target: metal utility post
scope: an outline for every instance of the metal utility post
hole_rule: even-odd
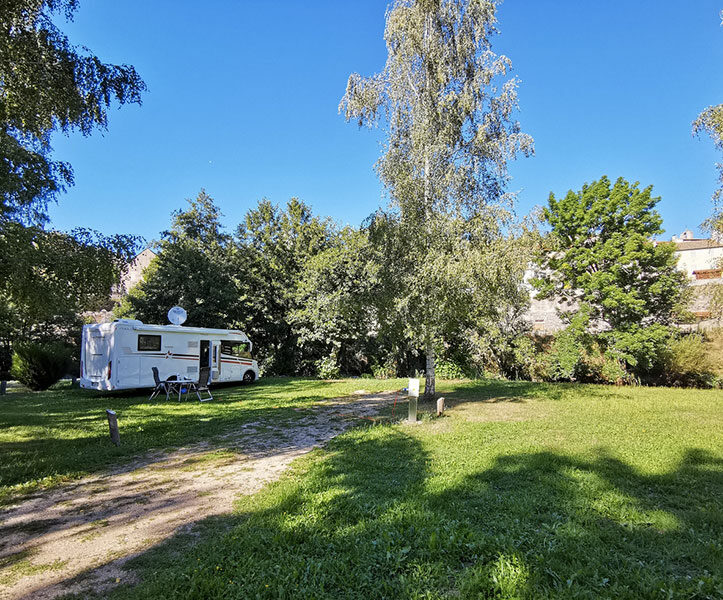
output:
[[[410,377],[408,385],[408,398],[409,404],[408,421],[414,423],[417,421],[417,408],[419,393],[419,381],[417,378],[411,379]]]

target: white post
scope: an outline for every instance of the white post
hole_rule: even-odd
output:
[[[411,379],[410,377],[408,385],[408,396],[409,404],[408,421],[415,423],[417,420],[417,406],[419,394],[419,381],[417,378]]]
[[[107,417],[109,425],[110,434],[111,440],[116,446],[120,446],[120,439],[117,418],[115,411],[111,410],[106,410]]]

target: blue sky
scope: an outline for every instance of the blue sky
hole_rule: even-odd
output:
[[[85,45],[105,61],[133,64],[149,86],[143,105],[111,110],[108,130],[88,137],[56,135],[53,139],[54,157],[72,163],[77,183],[51,209],[52,226],[63,230],[82,225],[108,233],[135,233],[154,240],[168,226],[170,213],[203,188],[218,202],[231,229],[261,197],[281,204],[294,195],[341,223],[357,225],[384,200],[373,166],[379,154],[379,132],[361,130],[338,115],[337,108],[351,71],[369,75],[382,69],[386,54],[382,35],[387,0],[326,1],[274,0],[215,1],[165,0],[84,0],[72,23],[60,25],[74,43]],[[706,106],[723,102],[723,32],[718,15],[723,6],[720,0],[669,1],[507,0],[501,5],[495,50],[510,57],[519,80],[520,122],[535,139],[536,156],[513,162],[511,189],[519,192],[517,210],[520,215],[545,202],[550,191],[561,194],[605,174],[653,185],[668,237],[686,228],[696,229],[710,211],[716,177],[713,163],[722,160],[709,140],[691,137],[691,121]]]

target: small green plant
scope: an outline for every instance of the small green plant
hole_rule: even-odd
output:
[[[544,378],[550,381],[574,381],[579,380],[586,370],[587,347],[591,344],[591,336],[586,332],[590,321],[590,312],[588,307],[583,306],[577,314],[573,316],[568,326],[556,336],[549,349],[542,358]]]
[[[340,370],[335,356],[333,354],[316,361],[316,365],[318,377],[325,380],[336,379],[340,377]]]
[[[39,391],[47,389],[67,373],[71,363],[71,356],[70,351],[63,343],[46,343],[23,342],[14,344],[11,373],[13,377],[32,390]]]
[[[435,372],[436,376],[445,379],[464,379],[466,376],[462,368],[457,364],[449,360],[443,360],[438,362],[435,368]]]

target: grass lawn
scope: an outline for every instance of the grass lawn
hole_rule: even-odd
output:
[[[214,401],[203,403],[194,400],[165,402],[165,397],[148,402],[149,391],[139,395],[114,393],[108,394],[70,388],[70,382],[60,382],[52,390],[36,393],[14,390],[6,396],[0,396],[0,506],[18,495],[112,467],[120,467],[141,457],[150,450],[173,449],[185,444],[212,439],[252,421],[281,421],[300,418],[301,413],[293,409],[309,406],[320,400],[348,395],[361,388],[371,391],[398,389],[406,385],[406,380],[381,381],[361,379],[330,382],[308,379],[268,378],[251,385],[213,389]],[[122,444],[117,448],[110,443],[105,409],[117,411]]]
[[[716,391],[484,382],[444,382],[440,387],[453,406],[442,419],[424,418],[420,425],[376,425],[353,430],[295,464],[293,472],[255,496],[239,499],[236,513],[201,523],[195,536],[181,535],[133,560],[142,584],[115,590],[114,599],[299,598],[651,598],[723,598],[723,393]]]

